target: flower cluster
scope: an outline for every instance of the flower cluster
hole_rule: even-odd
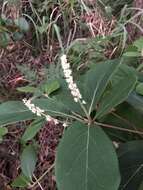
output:
[[[70,68],[70,65],[67,61],[67,57],[64,53],[61,57],[61,63],[65,77],[66,81],[68,85],[69,90],[70,88],[71,93],[74,98],[74,101],[77,102],[80,100],[81,100],[83,104],[87,104],[86,103],[82,98],[82,96],[76,84],[73,80],[72,72]]]
[[[60,123],[59,122],[58,120],[54,118],[49,115],[47,115],[43,112],[46,112],[42,109],[36,106],[32,103],[31,104],[31,100],[23,99],[23,103],[24,103],[27,108],[28,106],[28,109],[38,116],[44,116],[48,122],[52,121],[56,124]]]

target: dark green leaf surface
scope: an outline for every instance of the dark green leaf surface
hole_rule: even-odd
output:
[[[142,114],[143,112],[143,96],[139,95],[135,92],[132,92],[129,96],[127,100],[127,102],[131,105],[136,109],[140,111]]]
[[[28,145],[23,151],[21,157],[21,166],[22,172],[24,175],[30,179],[32,179],[33,172],[34,172],[37,159],[37,157],[34,147],[32,145]]]
[[[125,100],[133,89],[136,83],[137,79],[136,74],[134,70],[125,65],[123,65],[119,68],[122,70],[122,76],[120,71],[120,76],[116,77],[117,73],[115,76],[115,83],[113,80],[113,84],[111,88],[111,89],[108,90],[104,95],[100,103],[97,111],[96,118],[100,118],[106,114],[110,111],[116,106]]]
[[[44,120],[40,120],[42,119],[38,120],[37,122],[37,120],[31,123],[26,130],[23,135],[21,139],[23,142],[26,142],[32,139],[33,137],[34,139],[34,137],[39,131],[42,127],[44,123]]]
[[[92,107],[95,108],[95,106],[98,102],[106,87],[109,81],[114,73],[117,69],[121,62],[121,60],[115,60],[111,61],[111,60],[103,63],[97,64],[88,71],[85,76],[84,88],[84,92],[83,96],[85,99],[89,104],[90,106],[92,103]]]
[[[19,101],[11,101],[4,103],[0,104],[0,125],[3,126],[1,125],[6,125],[17,122],[21,121],[26,120],[32,119],[36,117],[36,115],[35,115],[30,111],[29,111],[27,107],[25,107],[23,103]]]
[[[122,176],[121,185],[119,189],[120,190],[138,190],[141,183],[143,179],[143,141],[141,140],[139,141],[132,141],[121,145],[118,151],[119,162],[120,166],[121,176]]]
[[[117,190],[120,182],[120,176],[118,168],[118,163],[116,155],[112,143],[108,138],[101,128],[97,126],[88,127],[76,121],[65,133],[59,145],[56,156],[56,178],[58,190],[111,190]]]

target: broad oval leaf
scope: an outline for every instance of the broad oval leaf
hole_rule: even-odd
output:
[[[137,79],[135,71],[131,68],[125,65],[121,65],[119,71],[118,70],[119,74],[118,73],[115,75],[115,79],[113,80],[113,84],[111,88],[105,92],[105,93],[99,104],[98,110],[97,111],[96,118],[100,118],[112,110],[112,108],[113,108],[124,101],[128,96],[133,89],[136,83]]]
[[[75,122],[65,133],[59,145],[56,156],[56,169],[55,167],[57,185],[59,190],[101,190],[117,190],[119,186],[120,180],[120,175],[119,173],[117,157],[114,149],[112,143],[100,127],[96,126],[87,127],[87,126],[79,122]]]
[[[32,178],[33,172],[34,172],[37,160],[37,157],[35,149],[32,145],[28,145],[23,151],[21,157],[21,166],[22,172],[25,176],[31,180]]]

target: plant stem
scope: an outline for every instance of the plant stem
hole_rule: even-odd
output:
[[[35,181],[37,182],[35,182],[31,185],[31,189],[32,188],[42,180],[45,176],[46,175],[54,168],[55,164],[52,164],[49,168],[49,169],[44,172],[46,173],[42,173],[44,174],[40,177],[38,177],[40,178]]]
[[[96,124],[103,127],[108,128],[114,129],[126,132],[137,134],[141,135],[142,134],[143,136],[143,132],[139,131],[136,131],[129,129],[119,127],[108,124],[101,123],[97,122],[94,123]]]

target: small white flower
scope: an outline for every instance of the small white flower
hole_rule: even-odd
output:
[[[83,99],[82,104],[86,104],[86,103]]]
[[[48,122],[52,120],[51,116],[47,115],[45,115],[45,117]]]
[[[54,121],[55,125],[59,124],[59,121],[56,119],[54,119]]]
[[[78,98],[74,98],[74,101],[77,102],[78,102],[79,99]]]
[[[63,123],[63,127],[65,128],[69,125],[67,123]]]

